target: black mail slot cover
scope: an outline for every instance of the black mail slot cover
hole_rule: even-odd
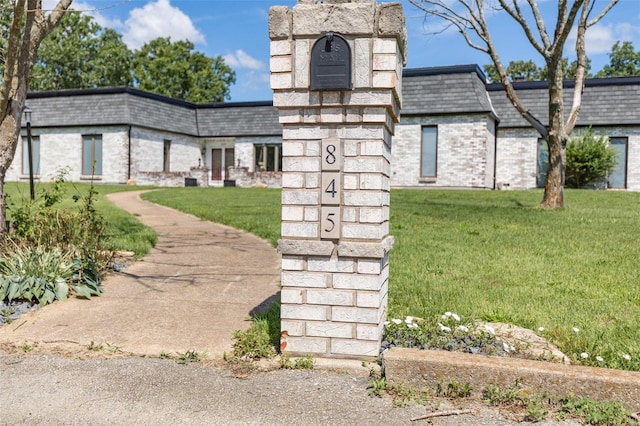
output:
[[[329,32],[317,40],[314,44],[311,51],[311,90],[351,90],[351,83],[352,73],[351,69],[352,63],[351,50],[347,41],[341,36],[337,34]]]

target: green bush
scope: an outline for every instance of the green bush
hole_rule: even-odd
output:
[[[101,271],[106,269],[111,256],[109,252],[103,249],[103,239],[105,223],[94,207],[96,192],[92,185],[86,196],[74,195],[73,199],[79,208],[75,210],[63,209],[58,206],[65,194],[64,185],[64,171],[61,171],[52,185],[41,191],[37,199],[12,206],[11,215],[13,231],[2,241],[0,262],[0,300],[19,300],[36,301],[43,305],[67,298],[70,292],[82,297],[90,298],[102,294]]]
[[[566,152],[566,187],[582,188],[605,178],[608,172],[613,169],[617,163],[616,156],[616,152],[609,144],[607,136],[596,136],[590,127],[581,134],[572,138],[567,145]]]
[[[71,291],[80,296],[89,298],[102,293],[102,289],[98,272],[92,263],[73,257],[59,249],[45,249],[41,247],[18,248],[10,257],[0,259],[0,300],[19,300],[36,301],[43,306],[56,300],[65,300]]]

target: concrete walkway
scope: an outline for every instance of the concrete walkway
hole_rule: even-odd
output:
[[[105,293],[101,296],[90,300],[72,299],[50,305],[21,317],[12,324],[0,327],[0,342],[21,345],[25,342],[36,342],[73,351],[85,347],[91,343],[116,346],[122,351],[140,355],[158,355],[162,353],[207,352],[210,358],[218,358],[231,350],[231,338],[234,330],[248,328],[250,313],[279,291],[280,261],[276,251],[266,242],[245,232],[202,220],[186,214],[141,200],[138,192],[122,192],[108,195],[115,204],[137,216],[140,221],[158,232],[158,243],[149,255],[131,265],[124,272],[111,274],[104,282]]]

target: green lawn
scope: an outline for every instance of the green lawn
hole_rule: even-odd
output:
[[[599,365],[594,356],[602,356],[608,366],[640,370],[640,193],[593,191],[566,191],[566,209],[551,212],[538,207],[543,194],[539,191],[511,191],[393,190],[391,200],[391,232],[397,240],[391,256],[389,316],[412,315],[429,319],[449,310],[467,318],[511,323],[535,330],[544,326],[544,334],[577,359],[583,351],[590,356],[584,363]],[[146,199],[180,209],[203,218],[247,230],[275,244],[279,235],[280,211],[280,191],[269,189],[213,188],[176,188],[144,194]],[[631,355],[631,362],[621,358],[625,354]]]
[[[127,250],[135,252],[137,256],[142,256],[148,253],[158,239],[155,231],[143,225],[132,215],[118,208],[110,201],[105,198],[107,193],[145,189],[141,187],[118,185],[98,185],[94,187],[98,193],[95,206],[99,213],[106,219],[108,224],[105,234],[105,247],[114,250]],[[12,207],[18,206],[29,200],[29,184],[10,182],[5,184],[9,204],[8,215],[10,221]],[[79,209],[80,205],[72,200],[73,195],[79,195],[84,196],[88,193],[90,186],[86,184],[78,184],[64,183],[63,187],[65,191],[64,195],[58,206],[64,209]],[[36,198],[41,197],[43,191],[51,188],[52,184],[39,182],[36,186]]]

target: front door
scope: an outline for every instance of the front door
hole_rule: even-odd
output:
[[[212,174],[211,180],[220,180],[227,179],[229,175],[229,168],[234,167],[234,148],[212,148],[212,164],[211,166]]]
[[[212,163],[211,167],[212,173],[211,179],[215,181],[216,180],[222,180],[222,158],[223,150],[219,148],[212,148]]]

